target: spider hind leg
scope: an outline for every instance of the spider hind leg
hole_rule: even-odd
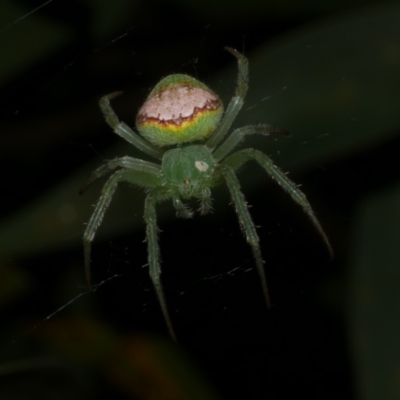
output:
[[[146,224],[146,236],[148,248],[148,253],[149,271],[151,279],[155,288],[156,292],[163,314],[167,326],[171,337],[175,341],[177,341],[174,329],[169,314],[163,288],[161,281],[161,276],[160,253],[158,242],[156,214],[156,203],[167,199],[167,197],[163,191],[155,188],[150,191],[147,196],[145,202],[144,216]]]
[[[300,190],[298,186],[287,177],[285,173],[278,168],[268,156],[260,151],[251,148],[247,149],[241,150],[227,157],[223,162],[224,165],[229,165],[234,171],[240,167],[245,163],[252,160],[256,161],[267,173],[271,177],[286,191],[297,204],[301,206],[303,210],[308,216],[327,247],[327,248],[332,259],[334,255],[332,246],[327,235],[323,229],[304,193]]]
[[[118,184],[120,181],[124,180],[125,170],[120,170],[113,174],[107,181],[103,188],[102,193],[95,207],[95,209],[88,223],[85,231],[83,240],[84,244],[84,251],[85,269],[87,284],[90,290],[92,290],[91,277],[91,273],[90,269],[91,265],[91,244],[94,238],[96,232],[103,219],[105,213],[111,201]]]
[[[239,222],[243,231],[247,241],[251,246],[256,265],[261,281],[262,288],[266,302],[267,308],[271,308],[271,303],[269,293],[264,267],[264,262],[262,259],[261,250],[259,244],[259,238],[257,234],[256,229],[250,214],[243,194],[241,191],[239,182],[232,168],[222,164],[222,173],[224,177],[231,195],[239,220]]]

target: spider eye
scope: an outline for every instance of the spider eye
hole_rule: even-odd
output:
[[[214,131],[220,120],[223,112],[223,107],[219,97],[205,85],[188,75],[177,74],[168,76],[159,82],[152,91],[144,104],[139,111],[136,122],[138,131],[146,138],[158,146],[164,146],[184,143],[204,139]]]

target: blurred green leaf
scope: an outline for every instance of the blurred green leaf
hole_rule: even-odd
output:
[[[400,235],[400,186],[398,185],[368,199],[361,206],[356,219],[353,231],[354,237],[354,243],[350,275],[350,298],[349,321],[351,347],[354,352],[354,363],[356,374],[357,391],[361,400],[394,400],[400,398],[400,291],[400,247],[398,243]]]
[[[29,286],[29,278],[24,270],[20,269],[17,265],[7,265],[4,263],[0,263],[0,309],[8,305],[21,296],[28,290]]]
[[[199,372],[183,354],[181,350],[171,341],[152,336],[133,335],[126,337],[120,337],[109,328],[86,317],[74,317],[47,324],[45,328],[39,332],[40,336],[47,338],[58,351],[62,351],[66,357],[75,362],[100,369],[106,378],[121,390],[139,399],[148,400],[214,400],[218,399],[213,391],[202,377]]]

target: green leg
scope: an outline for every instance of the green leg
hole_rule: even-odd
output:
[[[140,172],[144,172],[145,173],[153,176],[153,179],[159,175],[161,171],[160,165],[150,162],[126,156],[125,157],[117,158],[109,161],[105,163],[99,167],[94,171],[92,173],[82,187],[79,192],[79,194],[83,194],[94,181],[110,173],[117,168],[125,168]]]
[[[113,110],[110,104],[110,100],[120,95],[123,92],[116,92],[103,96],[99,101],[100,107],[103,114],[108,124],[114,131],[118,135],[145,153],[153,157],[158,159],[162,159],[164,151],[150,143],[135,132],[127,125],[124,123],[119,121],[119,119]]]
[[[273,162],[270,158],[260,151],[252,149],[246,149],[231,155],[224,160],[223,164],[228,165],[235,170],[248,161],[253,160],[259,163],[271,177],[275,179],[282,188],[291,196],[294,201],[302,207],[304,212],[308,215],[315,227],[325,243],[332,258],[334,253],[329,240],[321,225],[315,215],[313,210],[304,193],[299,189],[297,185],[290,180]]]
[[[189,219],[187,218],[192,218],[193,214],[192,210],[185,204],[184,204],[178,196],[173,196],[172,199],[173,205],[176,211],[178,217],[184,218]]]
[[[108,165],[108,163],[102,165],[94,170],[86,181],[82,186],[80,190],[79,189],[79,194],[81,195],[91,186],[94,181],[112,172],[112,170]]]
[[[200,201],[200,206],[199,210],[202,216],[208,213],[212,208],[211,190],[207,187],[204,187],[201,194]]]
[[[164,316],[170,335],[174,341],[177,341],[176,337],[167,307],[166,301],[161,281],[160,251],[159,251],[157,230],[158,231],[156,219],[156,203],[168,198],[163,192],[157,189],[153,189],[148,194],[145,201],[144,217],[146,224],[146,235],[148,247],[148,252],[149,272]]]
[[[247,135],[256,134],[268,135],[274,133],[287,134],[287,132],[280,128],[267,124],[260,124],[256,125],[252,125],[239,128],[233,131],[226,140],[221,146],[217,148],[213,154],[214,160],[219,161],[226,157]]]
[[[91,258],[91,244],[94,238],[96,232],[102,221],[106,211],[111,201],[119,182],[124,181],[140,184],[142,186],[148,187],[152,184],[157,184],[158,179],[158,174],[154,172],[151,168],[146,171],[146,162],[142,162],[139,160],[131,159],[132,162],[129,169],[125,168],[117,171],[108,179],[103,187],[102,192],[84,232],[84,251],[86,278],[89,287],[91,290],[91,274],[90,270]],[[101,168],[95,171],[102,171]]]
[[[248,59],[243,55],[233,48],[225,47],[225,49],[238,59],[238,73],[237,84],[235,94],[228,105],[223,118],[217,129],[209,138],[206,143],[207,147],[212,150],[218,145],[227,133],[230,127],[243,105],[248,88],[249,73],[248,70]]]
[[[247,241],[251,246],[256,264],[257,270],[261,279],[262,288],[268,309],[271,305],[267,283],[261,252],[259,245],[259,238],[250,214],[243,194],[240,189],[240,185],[232,168],[223,164],[221,167],[222,173],[225,179],[233,201],[239,220],[239,222],[244,232]]]
[[[91,273],[90,269],[91,259],[91,244],[94,238],[97,229],[101,223],[119,182],[125,180],[125,171],[121,170],[113,174],[107,181],[102,190],[102,193],[95,207],[95,209],[86,227],[83,240],[84,242],[84,252],[85,266],[86,278],[89,289],[92,290],[91,281]]]

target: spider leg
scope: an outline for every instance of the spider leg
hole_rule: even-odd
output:
[[[101,223],[105,213],[111,201],[118,184],[120,181],[124,180],[125,170],[120,170],[113,174],[106,182],[102,190],[102,194],[97,203],[94,211],[88,223],[83,237],[84,245],[84,252],[85,266],[86,278],[89,289],[92,290],[91,281],[91,273],[90,269],[91,259],[91,243],[93,240],[97,229]]]
[[[243,139],[246,135],[257,134],[268,135],[272,133],[276,133],[288,135],[288,132],[278,127],[272,125],[266,124],[259,124],[257,125],[251,125],[242,127],[235,130],[232,133],[221,145],[221,146],[215,149],[213,156],[216,161],[219,161],[226,157]]]
[[[81,195],[91,186],[94,181],[112,172],[112,170],[109,166],[108,163],[105,163],[92,172],[88,179],[84,183],[79,191],[79,195]]]
[[[102,221],[106,211],[111,201],[119,182],[126,181],[148,187],[155,186],[160,184],[160,177],[153,172],[144,171],[146,164],[141,164],[139,159],[137,162],[136,169],[134,169],[132,164],[130,169],[125,168],[117,171],[108,179],[103,187],[101,195],[97,203],[85,230],[83,239],[84,243],[84,254],[86,278],[89,289],[92,290],[91,281],[91,274],[90,270],[91,258],[91,244],[94,238],[96,232]]]
[[[275,179],[282,188],[291,196],[294,201],[302,207],[304,212],[308,215],[315,227],[325,243],[332,258],[334,253],[328,237],[322,227],[315,215],[313,210],[304,193],[299,189],[297,185],[288,178],[284,172],[279,169],[267,155],[255,149],[245,149],[231,155],[224,160],[223,164],[228,165],[235,170],[248,161],[253,160],[259,163],[271,177]]]
[[[123,122],[120,121],[118,117],[113,110],[110,104],[110,100],[122,94],[122,92],[115,92],[104,96],[100,98],[99,102],[101,110],[104,116],[107,123],[114,131],[117,134],[131,144],[138,148],[138,149],[151,156],[158,159],[162,159],[164,151],[158,148],[143,138],[135,132],[127,125]]]
[[[114,159],[108,162],[108,166],[111,168],[122,168],[127,170],[127,180],[133,183],[146,187],[154,187],[162,184],[161,175],[161,166],[157,164],[147,161],[130,157],[128,155],[123,157]]]
[[[226,46],[225,49],[238,59],[238,76],[235,94],[230,101],[226,110],[223,118],[218,127],[211,135],[205,144],[209,149],[213,150],[221,141],[227,133],[232,123],[243,105],[248,88],[249,75],[248,62],[247,58],[236,50]]]
[[[164,191],[155,188],[150,191],[147,196],[145,202],[144,216],[146,224],[146,235],[148,247],[148,253],[149,271],[162,311],[165,320],[171,337],[175,341],[177,340],[168,311],[165,297],[161,281],[160,251],[159,251],[157,230],[158,232],[156,217],[156,203],[168,198]]]
[[[221,169],[231,195],[239,220],[239,222],[244,232],[247,241],[250,245],[252,249],[256,265],[261,281],[264,296],[266,300],[267,308],[271,308],[271,305],[267,283],[261,252],[259,245],[259,238],[250,214],[243,194],[240,189],[240,184],[232,168],[227,165],[221,165]]]
[[[118,158],[108,161],[99,167],[94,171],[92,173],[82,187],[79,192],[81,196],[95,180],[101,177],[110,173],[115,169],[119,167],[122,167],[151,174],[159,174],[161,170],[160,166],[154,163],[126,156],[124,157]]]
[[[204,187],[201,194],[200,203],[200,208],[199,210],[202,216],[206,214],[212,209],[212,205],[211,192],[210,188],[206,187]]]
[[[193,213],[189,207],[181,201],[181,200],[178,196],[174,196],[172,197],[173,205],[177,213],[178,218],[179,217],[189,219],[187,218],[192,218],[193,214]]]
[[[147,173],[158,174],[161,170],[160,165],[155,163],[127,156],[116,158],[108,161],[107,165],[112,169],[116,168],[121,167],[129,169],[133,169],[136,171],[149,172]]]

